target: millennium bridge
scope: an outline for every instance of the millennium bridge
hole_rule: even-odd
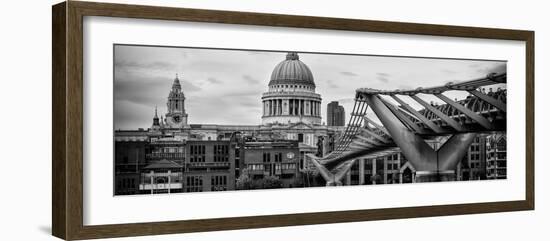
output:
[[[459,82],[450,82],[441,86],[408,90],[395,90],[391,91],[362,88],[356,90],[354,107],[347,126],[344,132],[339,138],[333,151],[322,157],[308,154],[306,159],[312,163],[329,186],[342,185],[342,179],[349,170],[357,158],[376,158],[399,150],[416,169],[416,182],[423,182],[453,180],[455,167],[467,152],[468,148],[479,133],[501,131],[506,131],[506,88],[500,89],[494,92],[485,93],[482,89],[486,86],[506,83],[506,73],[492,73],[482,78]],[[447,136],[448,140],[436,150],[429,145],[428,141]],[[453,100],[445,93],[450,91],[459,91],[469,95],[465,99]],[[435,105],[420,98],[418,94],[433,96],[445,103],[441,105]],[[368,117],[367,113],[369,109],[376,115],[378,121]],[[411,106],[412,101],[423,107],[417,110]]]

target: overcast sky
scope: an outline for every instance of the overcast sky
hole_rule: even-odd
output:
[[[262,111],[261,96],[266,90],[273,68],[286,57],[286,52],[276,52],[158,47],[115,45],[114,67],[115,129],[128,129],[147,128],[151,126],[155,106],[158,106],[159,116],[167,113],[166,104],[167,97],[177,72],[186,98],[185,107],[188,114],[190,124],[228,124],[255,125],[260,124]],[[316,92],[321,94],[323,122],[326,122],[326,104],[337,99],[344,106],[348,120],[353,104],[355,89],[365,87],[379,89],[406,89],[441,85],[451,81],[460,81],[483,77],[490,72],[506,72],[506,63],[498,61],[484,61],[418,58],[299,53],[300,60],[311,68],[317,88]],[[457,92],[445,93],[452,98],[462,98],[466,94]],[[436,100],[425,96],[421,96],[425,101]]]

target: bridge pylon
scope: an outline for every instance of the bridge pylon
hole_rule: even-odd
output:
[[[454,180],[456,175],[454,171],[457,164],[464,156],[467,152],[469,147],[477,135],[477,133],[457,133],[452,135],[440,148],[436,150],[429,145],[424,139],[409,128],[405,123],[396,108],[391,108],[390,104],[383,101],[378,95],[370,94],[364,94],[365,99],[385,128],[391,135],[394,142],[401,150],[403,154],[413,165],[417,169],[416,178],[416,182],[422,182]]]

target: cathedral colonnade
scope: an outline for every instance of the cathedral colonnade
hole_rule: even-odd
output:
[[[321,117],[321,101],[313,99],[286,98],[285,98],[277,98],[271,99],[263,100],[263,117],[274,116],[308,116]]]

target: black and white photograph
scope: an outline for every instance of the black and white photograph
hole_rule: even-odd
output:
[[[488,59],[459,59],[418,56],[391,56],[311,52],[296,50],[275,50],[220,49],[179,46],[158,46],[115,44],[113,48],[114,115],[114,195],[161,194],[291,188],[324,188],[334,186],[379,185],[436,182],[452,185],[452,181],[496,181],[507,178],[506,131],[507,61]]]

